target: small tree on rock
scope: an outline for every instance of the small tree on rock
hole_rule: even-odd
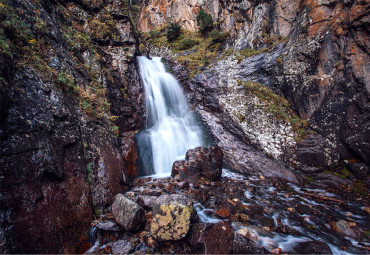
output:
[[[211,15],[203,10],[204,9],[201,9],[196,17],[197,22],[199,29],[200,32],[204,35],[205,35],[210,31],[213,29],[213,20]]]

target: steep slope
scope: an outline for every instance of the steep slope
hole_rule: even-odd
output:
[[[24,253],[43,253],[78,252],[73,245],[81,236],[85,236],[93,217],[103,212],[113,201],[115,195],[127,189],[129,172],[135,172],[135,147],[133,135],[141,126],[143,113],[141,87],[136,70],[135,57],[136,43],[126,5],[118,1],[4,1],[0,3],[1,77],[0,101],[1,111],[0,137],[1,193],[1,252]]]
[[[254,157],[245,152],[253,150],[245,147],[251,144],[273,158],[283,160],[292,166],[314,176],[323,186],[331,185],[338,188],[340,184],[346,184],[346,180],[337,177],[344,167],[359,177],[369,182],[369,119],[370,115],[368,107],[370,82],[369,77],[369,42],[368,31],[369,4],[365,1],[309,1],[145,1],[141,11],[139,28],[144,32],[159,28],[171,21],[177,22],[187,29],[193,31],[198,31],[196,17],[201,8],[212,15],[215,27],[229,35],[225,42],[221,44],[214,39],[206,46],[202,46],[204,39],[199,39],[200,44],[185,50],[181,50],[181,36],[178,43],[169,43],[164,40],[149,40],[151,51],[168,57],[174,70],[178,75],[188,93],[189,99],[226,152],[227,163],[243,172],[258,171],[266,173],[275,168],[264,163],[250,165]]]

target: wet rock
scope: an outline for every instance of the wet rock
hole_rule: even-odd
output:
[[[267,254],[270,252],[269,251],[260,245],[258,243],[258,237],[257,233],[250,229],[246,228],[242,228],[235,233],[233,244],[233,253],[238,254]]]
[[[161,195],[162,194],[161,191],[155,190],[145,190],[141,193],[144,195],[151,196],[157,196],[157,197]]]
[[[197,162],[197,164],[200,164],[201,172],[201,176],[202,176],[210,180],[216,180],[220,178],[222,173],[223,153],[220,147],[216,146],[217,147],[209,147],[205,148],[197,147],[198,148],[188,150],[186,154],[186,159],[190,162]]]
[[[224,222],[220,222],[216,224],[197,223],[192,225],[191,229],[187,238],[189,242],[193,249],[200,253],[213,254],[226,254],[231,253],[232,249],[232,244],[234,232],[230,222],[226,221]]]
[[[350,223],[352,222],[350,222],[343,220],[339,220],[339,221],[334,223],[332,228],[336,231],[344,234],[345,235],[349,236],[353,238],[358,238],[359,236],[359,235],[358,231],[354,228],[356,226]]]
[[[332,254],[330,247],[325,243],[324,242],[315,240],[315,241],[298,242],[296,246],[294,246],[294,249],[296,253],[307,254]]]
[[[153,238],[159,241],[177,240],[181,239],[185,237],[189,229],[190,224],[192,219],[196,213],[193,206],[193,201],[180,195],[162,195],[157,199],[153,208],[153,218],[151,224],[150,231]]]
[[[204,233],[203,237],[205,249],[207,254],[227,254],[231,253],[232,249],[233,240],[234,232],[230,222],[226,221],[211,225]]]
[[[121,194],[118,194],[112,206],[112,211],[115,219],[126,231],[135,232],[139,230],[144,227],[146,218],[145,217],[145,212],[143,208],[133,201],[125,197]]]
[[[135,139],[135,131],[131,131],[131,132],[124,133],[120,138],[120,148],[122,156],[122,157],[128,177],[133,178],[138,176],[137,155],[137,151]]]
[[[184,181],[182,182],[180,182],[177,184],[180,189],[184,189],[189,187],[189,183]]]
[[[187,239],[189,243],[193,248],[193,249],[199,253],[204,253],[205,251],[203,236],[204,231],[208,228],[207,227],[211,226],[211,224],[207,223],[196,223],[191,225],[189,232],[187,236]]]
[[[225,208],[221,208],[221,209],[216,210],[215,215],[216,216],[220,218],[228,218],[230,216],[230,212],[226,209]]]
[[[98,229],[106,231],[119,231],[120,229],[118,225],[116,223],[108,221],[109,222],[99,222],[94,226]]]
[[[138,195],[137,201],[136,201],[139,205],[145,209],[152,209],[155,203],[155,201],[158,197],[157,196],[141,195],[139,197]]]
[[[248,222],[250,219],[248,215],[240,213],[237,213],[233,215],[231,219],[234,221],[243,222]]]
[[[131,243],[125,240],[120,240],[113,243],[112,244],[112,250],[113,254],[127,254],[131,252],[134,248]]]
[[[220,178],[222,173],[223,152],[220,147],[209,147],[205,148],[197,147],[198,148],[188,150],[186,154],[185,160],[175,161],[172,168],[171,176],[178,174],[182,180],[189,182],[193,182],[199,179],[199,177],[204,177],[210,180],[216,180]]]

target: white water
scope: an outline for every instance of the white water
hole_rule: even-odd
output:
[[[142,173],[146,175],[153,174],[160,176],[168,176],[171,172],[173,162],[177,160],[185,158],[186,150],[205,145],[203,140],[202,129],[194,114],[190,110],[180,85],[173,75],[167,72],[164,65],[159,57],[153,57],[152,61],[144,57],[138,57],[139,68],[141,77],[144,84],[146,100],[146,109],[147,115],[146,130],[142,131],[137,137],[138,146],[141,163],[143,169]]]

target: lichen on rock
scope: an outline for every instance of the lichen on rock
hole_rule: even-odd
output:
[[[150,231],[152,236],[158,241],[179,240],[185,237],[189,229],[190,224],[192,217],[193,219],[194,211],[193,204],[192,200],[183,197],[178,195],[162,195],[156,200],[156,204],[153,209],[153,219],[151,225]]]

